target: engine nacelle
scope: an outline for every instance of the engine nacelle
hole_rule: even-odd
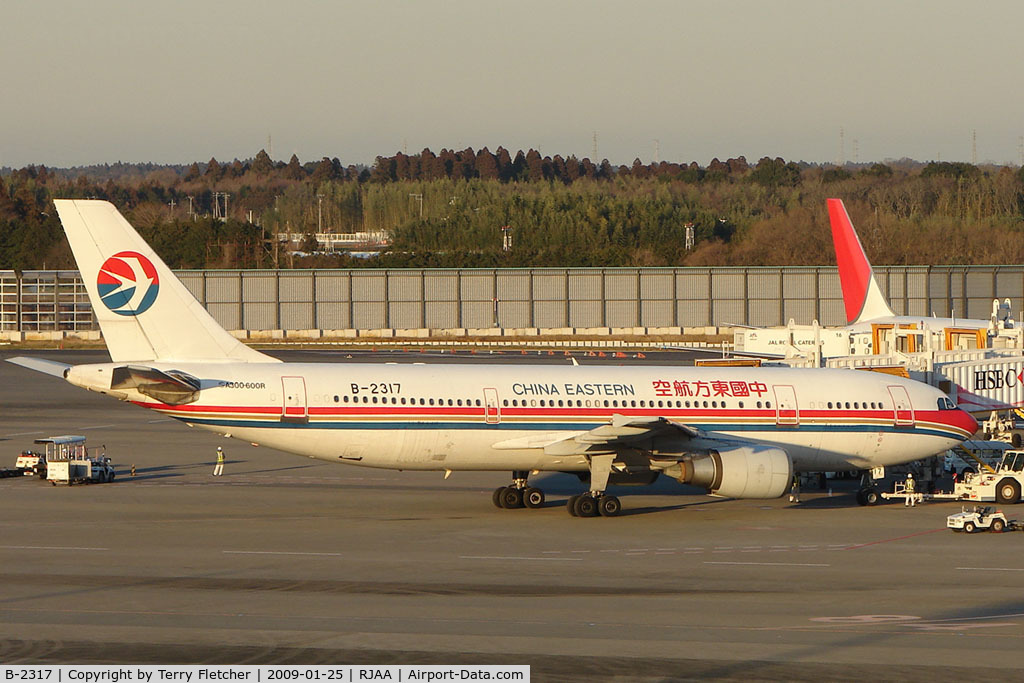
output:
[[[679,473],[671,472],[681,483],[704,487],[714,494],[734,498],[778,498],[789,490],[793,475],[792,461],[786,451],[773,447],[752,445],[735,447],[727,450],[713,450],[706,454],[696,456],[679,464]]]

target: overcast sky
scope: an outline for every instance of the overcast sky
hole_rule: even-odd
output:
[[[5,0],[0,14],[0,166],[64,166],[118,161],[172,163],[252,157],[271,140],[274,159],[337,157],[344,163],[371,163],[375,156],[404,151],[499,147],[590,157],[597,134],[597,161],[699,161],[743,155],[752,161],[764,156],[820,162],[911,157],[919,160],[970,161],[975,130],[978,162],[1020,163],[1020,139],[1024,132],[1024,1],[779,1],[475,1],[341,2],[226,0],[138,1]]]

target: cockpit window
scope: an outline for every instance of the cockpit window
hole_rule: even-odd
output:
[[[939,410],[954,410],[956,407],[952,400],[947,397],[942,397],[937,400]]]

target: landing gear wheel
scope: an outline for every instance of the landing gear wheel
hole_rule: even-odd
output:
[[[545,493],[539,489],[533,487],[529,487],[523,493],[523,501],[526,507],[532,509],[536,509],[542,507],[545,501]]]
[[[617,497],[609,495],[602,495],[598,501],[598,509],[601,516],[608,517],[613,517],[618,515],[621,510],[621,503]]]
[[[857,491],[856,496],[856,500],[857,504],[862,506],[866,505],[865,496],[866,489],[862,488]]]
[[[1015,480],[1007,478],[999,482],[996,491],[996,502],[1003,504],[1016,504],[1020,499],[1021,493],[1020,484]]]
[[[1004,531],[1005,525],[1002,519],[994,519],[991,526],[991,531],[995,533],[1000,533]]]
[[[864,497],[865,505],[872,506],[877,505],[881,499],[878,490],[874,488],[870,488],[865,490]]]
[[[499,487],[493,492],[492,497],[492,501],[495,507],[499,508],[503,508],[502,499],[504,492],[507,487]]]
[[[566,506],[568,513],[572,516],[577,516],[576,507],[576,503],[579,497],[578,495],[572,495],[567,501]]]
[[[506,487],[501,496],[501,506],[507,509],[523,508],[523,495],[521,490],[514,487]]]
[[[976,525],[972,522],[969,521],[964,524],[964,531],[967,533],[974,533],[976,530]]]
[[[594,517],[598,515],[597,501],[590,494],[583,494],[577,498],[574,508],[577,517]]]

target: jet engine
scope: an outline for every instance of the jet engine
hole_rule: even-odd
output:
[[[735,498],[778,498],[789,490],[793,475],[793,464],[787,452],[780,448],[752,445],[710,451],[682,461],[665,472],[683,483],[707,488],[711,494]]]

